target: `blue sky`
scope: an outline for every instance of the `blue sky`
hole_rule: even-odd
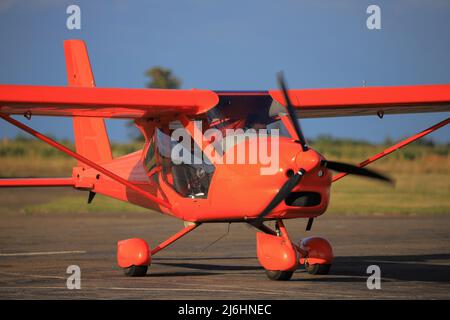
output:
[[[19,84],[66,85],[63,40],[73,38],[84,39],[87,44],[98,87],[143,87],[147,80],[144,75],[145,70],[157,64],[170,68],[183,80],[183,88],[200,88],[230,90],[258,90],[276,87],[276,72],[284,69],[290,88],[309,88],[361,86],[364,80],[368,86],[450,83],[450,2],[446,0],[413,0],[367,1],[363,0],[269,1],[202,0],[156,1],[91,0],[85,1],[36,0],[1,0],[0,5],[0,83]],[[301,121],[308,138],[327,133],[340,137],[353,137],[377,142],[389,137],[397,139],[424,129],[449,116],[443,113],[389,116],[381,120],[376,117],[332,118]],[[31,123],[34,128],[59,137],[72,138],[71,120],[64,118],[44,118],[34,117]],[[66,25],[66,7],[75,3],[81,7],[81,30],[67,30]],[[370,30],[366,28],[367,8],[371,3],[381,7],[381,30]],[[123,121],[108,120],[109,137],[116,141],[126,141],[129,137]],[[430,136],[437,141],[450,142],[450,128],[444,128]],[[0,122],[0,136],[14,136],[19,132],[4,122]]]

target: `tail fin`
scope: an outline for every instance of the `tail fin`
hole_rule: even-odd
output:
[[[112,156],[109,139],[103,118],[74,117],[73,120],[76,150],[80,154],[92,161],[97,162],[103,162],[112,160]],[[68,83],[69,86],[84,87],[95,87],[95,83],[86,46],[82,40],[68,40],[64,42]],[[86,166],[79,162],[78,166]]]

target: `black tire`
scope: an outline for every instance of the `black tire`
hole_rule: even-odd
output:
[[[290,280],[294,272],[295,271],[278,271],[266,270],[267,277],[271,280],[278,281],[286,281]]]
[[[308,273],[314,275],[324,275],[328,274],[330,270],[331,264],[317,264],[309,265],[306,261],[305,266],[305,268]]]
[[[125,268],[124,269],[124,273],[126,276],[135,277],[142,277],[146,275],[147,274],[148,266],[138,266],[132,265],[131,267]]]

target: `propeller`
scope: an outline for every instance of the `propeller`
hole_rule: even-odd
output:
[[[323,167],[334,171],[366,177],[379,180],[393,184],[393,180],[389,177],[381,174],[375,171],[349,164],[334,161],[322,160],[320,164]],[[265,216],[266,216],[285,199],[300,182],[306,171],[305,169],[301,168],[298,172],[290,176],[286,182],[282,186],[276,195],[258,216],[256,219],[262,221]],[[303,152],[305,152],[309,150],[307,143],[302,131],[293,106],[290,100],[286,84],[284,80],[283,72],[279,72],[277,78],[278,78],[278,82],[286,102],[286,108],[288,112],[289,118],[294,128]],[[308,222],[307,231],[312,227],[313,218],[310,218]]]
[[[297,173],[293,174],[283,185],[275,196],[262,212],[259,214],[257,219],[263,219],[267,215],[287,197],[291,192],[300,182],[303,176],[306,171],[301,168]]]
[[[346,173],[376,179],[392,184],[395,182],[389,177],[381,174],[373,170],[368,170],[370,169],[360,167],[350,164],[333,161],[326,160],[322,160],[321,165],[326,168],[334,171]]]
[[[292,124],[295,129],[298,139],[302,147],[302,151],[307,151],[309,148],[307,144],[306,140],[300,127],[300,125],[295,112],[294,107],[293,107],[288,94],[287,87],[285,83],[283,73],[279,72],[277,76],[279,85],[283,93],[285,100],[286,104],[286,108],[288,112],[290,120]]]

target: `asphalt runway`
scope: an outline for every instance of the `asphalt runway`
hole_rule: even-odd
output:
[[[28,215],[12,211],[0,214],[0,299],[228,299],[450,299],[450,216],[432,217],[349,217],[323,216],[316,221],[311,232],[305,234],[306,221],[298,220],[285,222],[292,239],[298,241],[306,235],[318,235],[327,237],[332,243],[336,258],[330,274],[325,276],[312,276],[299,268],[290,282],[269,281],[257,261],[255,247],[255,230],[242,224],[231,224],[229,233],[222,239],[211,245],[216,240],[227,233],[228,224],[205,224],[153,257],[152,265],[147,276],[142,278],[127,278],[116,265],[116,240],[134,237],[143,237],[153,247],[181,228],[182,222],[153,212],[145,213],[46,214]],[[81,269],[81,290],[70,290],[66,288],[67,270],[68,265],[78,265]],[[366,271],[369,265],[380,265],[382,282],[380,290],[368,290],[366,283],[368,275]],[[3,198],[7,190],[2,190]]]

